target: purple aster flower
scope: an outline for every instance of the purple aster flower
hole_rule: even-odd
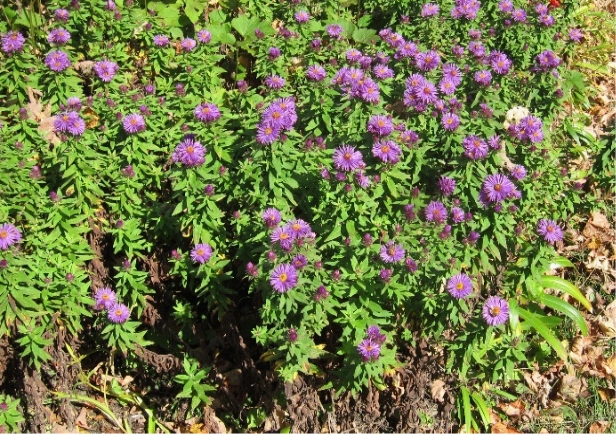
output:
[[[550,50],[546,50],[536,56],[535,61],[539,69],[543,71],[547,71],[551,69],[559,66],[561,62],[554,52]]]
[[[495,326],[506,323],[509,317],[509,307],[507,301],[497,296],[494,296],[487,299],[485,303],[482,311],[483,317],[490,326]]]
[[[271,75],[266,78],[265,83],[268,88],[277,90],[282,88],[285,85],[286,81],[281,77],[277,75]]]
[[[544,4],[540,3],[535,6],[535,12],[539,15],[544,15],[548,13],[548,6]]]
[[[195,140],[195,135],[190,134],[184,136],[183,140],[176,147],[172,155],[172,161],[181,163],[187,167],[194,167],[202,165],[205,161],[206,148],[199,142]]]
[[[551,15],[547,14],[545,15],[541,15],[538,19],[541,24],[547,27],[553,26],[555,22],[555,18]]]
[[[327,74],[325,69],[322,66],[318,65],[313,65],[309,66],[306,72],[306,77],[311,80],[316,81],[320,81],[326,78]]]
[[[307,266],[308,262],[306,257],[302,254],[298,254],[293,258],[292,263],[293,267],[295,267],[295,269],[300,270]]]
[[[68,10],[59,8],[61,9],[56,9],[54,12],[55,19],[59,21],[64,22],[68,21],[70,15]]]
[[[300,24],[306,23],[310,20],[310,16],[308,12],[304,10],[300,11],[298,11],[294,16],[295,20]]]
[[[22,50],[25,43],[25,39],[21,33],[17,31],[11,31],[1,36],[1,43],[2,51],[7,54],[18,52]]]
[[[486,53],[486,49],[484,45],[479,41],[471,41],[468,46],[468,49],[476,58],[481,59],[485,57]]]
[[[386,283],[390,281],[393,274],[393,272],[391,269],[385,268],[383,270],[382,268],[379,274],[379,275],[382,281]]]
[[[510,173],[513,178],[517,181],[521,181],[525,178],[527,174],[526,169],[524,166],[520,165],[516,165],[511,168],[510,169]]]
[[[274,60],[281,56],[281,51],[279,48],[275,47],[270,47],[268,51],[268,56],[270,60]]]
[[[380,90],[378,85],[370,78],[365,79],[363,84],[360,85],[358,89],[358,93],[361,99],[369,103],[373,103],[375,104],[379,102],[380,98]]]
[[[480,70],[475,73],[474,77],[474,81],[479,84],[484,86],[488,86],[491,82],[492,78],[490,71],[486,70]]]
[[[182,49],[185,52],[193,51],[197,44],[195,40],[191,38],[185,38],[181,41],[180,45]]]
[[[400,244],[396,245],[394,241],[391,240],[385,244],[381,246],[380,252],[380,256],[382,260],[386,263],[395,263],[400,261],[404,258],[405,252],[404,247]]]
[[[452,221],[455,223],[460,223],[464,221],[465,219],[465,211],[458,207],[452,207],[451,212],[452,217]]]
[[[452,54],[457,57],[461,57],[464,55],[465,49],[464,47],[459,45],[456,45],[452,47]]]
[[[370,56],[362,56],[359,61],[360,67],[366,70],[371,68],[373,60]]]
[[[367,131],[371,133],[375,136],[383,137],[390,135],[393,131],[393,124],[390,119],[386,116],[382,115],[373,115],[367,123]]]
[[[451,277],[447,283],[447,288],[450,294],[457,299],[461,299],[465,298],[471,294],[473,289],[473,285],[471,280],[469,276],[463,273],[461,273]]]
[[[429,17],[433,16],[438,15],[439,11],[439,7],[437,4],[433,3],[427,3],[422,6],[421,17]]]
[[[504,53],[495,52],[490,54],[490,65],[494,72],[501,75],[506,75],[509,71],[512,65],[512,63]]]
[[[420,69],[424,71],[430,71],[434,69],[440,65],[441,59],[439,54],[435,50],[430,50],[430,51],[418,53],[415,57],[416,61],[416,66]]]
[[[95,303],[95,309],[98,310],[110,309],[116,304],[117,300],[117,296],[114,291],[107,287],[99,288],[95,293],[94,297]]]
[[[414,42],[408,41],[399,46],[394,57],[397,59],[414,57],[420,52],[417,46]]]
[[[82,105],[81,101],[79,97],[69,97],[66,102],[66,104],[69,109],[76,110],[76,111],[80,110]]]
[[[204,103],[197,106],[194,110],[194,114],[197,120],[204,122],[212,122],[217,120],[221,117],[221,113],[219,109],[215,104],[211,103]]]
[[[441,120],[441,124],[443,128],[449,131],[455,131],[458,127],[460,124],[460,120],[458,116],[456,114],[448,112],[443,115]]]
[[[13,245],[22,239],[21,233],[13,224],[5,223],[0,226],[0,250],[6,250]]]
[[[358,171],[355,173],[355,177],[358,184],[361,188],[365,189],[369,187],[371,183],[370,177],[364,174],[363,171]]]
[[[342,33],[343,29],[339,24],[331,24],[326,27],[326,31],[330,37],[335,38],[336,38],[340,37],[341,33]]]
[[[410,146],[416,144],[419,140],[419,135],[415,132],[412,130],[403,130],[405,131],[401,132],[399,140],[403,143],[408,145]]]
[[[574,28],[570,30],[568,35],[570,40],[574,42],[578,42],[582,39],[583,35],[582,31],[580,29]]]
[[[434,222],[438,224],[445,222],[447,218],[447,210],[442,202],[436,201],[431,201],[426,208],[425,211],[426,220],[430,222]]]
[[[68,133],[75,136],[79,136],[83,134],[86,126],[84,120],[80,117],[78,113],[74,111],[69,111],[56,116],[54,122],[54,128],[55,132]]]
[[[452,195],[455,190],[456,186],[456,184],[455,180],[449,177],[445,176],[441,176],[438,183],[439,189],[440,187],[441,192],[444,196],[448,196]]]
[[[512,11],[511,15],[512,17],[515,22],[525,22],[526,20],[526,13],[525,9],[517,8]]]
[[[67,43],[71,39],[71,35],[66,29],[62,28],[56,28],[51,31],[47,36],[48,42],[52,44],[61,45]]]
[[[328,297],[330,294],[324,286],[319,286],[314,296],[315,301],[319,301]]]
[[[510,13],[513,9],[513,4],[512,0],[503,0],[499,2],[498,7],[500,11],[506,13]]]
[[[374,66],[373,71],[374,75],[379,79],[383,80],[389,78],[393,78],[394,76],[394,71],[385,65],[381,64],[378,64]]]
[[[270,234],[270,239],[272,243],[278,242],[283,250],[289,250],[291,249],[294,238],[292,234],[289,226],[285,225],[285,226],[275,228],[271,235]]]
[[[443,77],[439,82],[438,87],[442,94],[447,95],[452,95],[455,91],[457,86],[456,85],[454,81],[449,77]]]
[[[146,126],[145,121],[142,115],[137,113],[134,113],[127,115],[123,118],[122,122],[123,126],[125,132],[129,134],[133,134],[141,132],[145,130]]]
[[[363,55],[359,50],[353,48],[353,49],[348,50],[345,54],[346,59],[350,62],[354,63],[359,61]]]
[[[290,264],[283,263],[275,267],[272,271],[270,275],[270,283],[276,292],[285,293],[293,288],[297,285],[298,281],[298,277],[296,269]]]
[[[44,62],[47,67],[53,71],[57,72],[61,72],[70,67],[71,63],[68,54],[59,50],[50,52],[45,58]]]
[[[381,345],[368,338],[363,340],[357,347],[358,352],[361,356],[364,362],[375,361],[379,358],[381,349]]]
[[[563,232],[559,225],[555,221],[546,219],[541,219],[538,223],[537,229],[537,233],[543,237],[546,242],[553,244],[563,239]]]
[[[488,146],[492,149],[497,150],[501,148],[500,141],[500,136],[498,135],[494,135],[489,138],[487,142]]]
[[[482,187],[482,191],[489,202],[500,202],[511,197],[511,196],[515,190],[515,185],[505,175],[499,174],[493,174],[487,176],[484,180]]]
[[[257,124],[257,132],[256,139],[258,143],[262,145],[271,144],[277,140],[280,137],[281,129],[268,124]]]
[[[482,33],[480,30],[476,29],[470,29],[468,32],[469,37],[472,39],[477,39],[481,38]]]
[[[435,103],[438,99],[437,92],[435,85],[429,80],[425,80],[421,85],[416,88],[414,94],[417,99],[424,104],[431,104]]]
[[[281,215],[279,211],[277,209],[273,208],[269,208],[264,211],[261,218],[265,221],[267,227],[270,228],[275,228],[281,220]]]
[[[153,44],[159,47],[166,47],[169,43],[170,42],[168,37],[164,35],[160,34],[158,34],[153,37]]]
[[[416,272],[418,267],[416,261],[413,259],[409,257],[408,256],[405,260],[405,264],[407,268],[407,269],[410,273],[414,273]]]
[[[362,168],[364,166],[363,158],[361,152],[355,150],[355,147],[348,145],[343,145],[335,150],[333,155],[333,159],[335,167],[340,170],[347,172]]]
[[[128,307],[121,303],[117,303],[108,309],[108,319],[112,322],[117,324],[121,324],[125,323],[128,319],[130,315],[130,311]]]
[[[207,44],[211,41],[212,35],[210,31],[203,29],[198,32],[197,32],[196,36],[199,43],[203,44]]]
[[[298,238],[305,237],[309,236],[312,231],[308,223],[301,219],[297,219],[288,222],[288,226],[290,234],[294,238]]]
[[[203,264],[209,261],[213,254],[213,248],[208,244],[198,244],[191,250],[190,257],[192,261],[198,263]]]
[[[463,139],[462,144],[465,150],[465,155],[470,158],[474,160],[482,159],[486,157],[488,153],[488,146],[486,142],[478,137],[473,135],[469,135]]]
[[[378,141],[374,143],[372,150],[372,154],[383,162],[388,163],[394,163],[394,164],[398,162],[401,154],[401,150],[399,146],[393,141],[386,140],[384,141]]]
[[[118,67],[117,63],[107,60],[99,61],[95,63],[93,68],[95,72],[100,79],[105,82],[110,82],[115,75],[119,67]]]

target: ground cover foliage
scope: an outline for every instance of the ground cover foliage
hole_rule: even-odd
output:
[[[75,1],[17,2],[3,7],[0,73],[0,169],[0,354],[1,392],[0,427],[5,430],[180,431],[363,431],[495,431],[545,428],[540,410],[560,408],[560,418],[576,417],[569,402],[599,396],[594,405],[613,400],[614,348],[605,338],[615,336],[609,192],[613,190],[614,112],[595,111],[596,124],[581,112],[592,109],[586,73],[604,75],[591,60],[574,63],[578,43],[592,39],[580,17],[589,6],[577,0],[480,2],[476,0],[325,2]],[[603,408],[596,415],[609,421],[609,411]]]

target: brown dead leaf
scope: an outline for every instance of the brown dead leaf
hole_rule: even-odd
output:
[[[444,401],[444,397],[446,393],[445,383],[440,379],[436,379],[438,380],[433,381],[431,387],[431,395],[434,401],[441,403]]]
[[[602,370],[603,370],[605,374],[616,378],[616,355],[611,355],[608,359],[601,357],[597,362],[597,366]]]
[[[596,434],[607,433],[606,431],[608,430],[611,424],[609,421],[604,421],[600,420],[595,422],[590,426],[589,431],[590,434]]]
[[[510,403],[499,403],[498,408],[502,410],[507,416],[512,417],[518,417],[525,411],[525,406],[519,398],[515,401]]]
[[[575,402],[579,397],[585,389],[584,382],[580,379],[573,375],[566,374],[561,380],[559,384],[558,393],[559,397],[563,399],[571,402]]]
[[[96,128],[99,124],[99,119],[100,119],[98,115],[93,109],[89,107],[85,107],[83,111],[85,119],[86,124],[86,128],[91,129]]]
[[[603,314],[597,317],[597,321],[600,328],[605,334],[608,338],[612,338],[616,337],[616,299],[606,307]]]
[[[598,212],[592,212],[590,218],[583,229],[582,233],[586,238],[596,239],[602,243],[612,241],[614,237],[614,231],[606,217],[602,213]]]
[[[92,73],[94,64],[96,62],[92,61],[87,60],[83,61],[73,63],[73,68],[77,71],[81,72],[86,75],[88,75]]]
[[[598,393],[600,397],[603,401],[607,401],[611,402],[616,400],[616,390],[609,388],[599,387],[598,389]]]
[[[82,407],[78,416],[75,422],[77,426],[78,426],[87,430],[90,430],[91,428],[87,421],[87,409],[86,407]]]
[[[547,429],[543,428],[537,433],[541,434],[545,434],[550,433]]]
[[[491,429],[491,433],[495,434],[512,433],[521,433],[512,427],[505,424],[505,423],[500,422],[493,425],[492,425]]]
[[[202,423],[196,423],[189,426],[189,433],[204,433],[203,428],[204,428],[204,424]]]

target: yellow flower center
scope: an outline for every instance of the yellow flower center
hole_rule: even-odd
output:
[[[498,192],[500,192],[502,188],[502,185],[501,184],[497,184],[494,186],[494,190]]]
[[[489,311],[492,316],[497,316],[499,315],[501,311],[500,307],[496,306],[492,307],[491,307]]]
[[[464,288],[464,284],[462,282],[458,282],[455,287],[456,287],[457,290],[462,290]]]
[[[287,281],[288,277],[289,276],[285,273],[281,273],[283,274],[280,274],[279,279],[283,283]]]
[[[388,153],[390,149],[390,147],[386,145],[383,145],[381,149],[383,153]]]
[[[187,153],[188,153],[192,154],[194,151],[194,147],[192,146],[188,146],[186,149]]]
[[[0,238],[3,239],[4,239],[8,237],[8,232],[3,230],[4,231],[0,231]]]

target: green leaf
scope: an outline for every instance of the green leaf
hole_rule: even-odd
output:
[[[469,391],[466,387],[462,386],[461,388],[462,398],[462,405],[464,416],[464,422],[466,430],[466,433],[471,433],[472,426],[471,419],[472,419],[471,415],[471,411],[470,396]]]
[[[376,31],[372,29],[357,29],[352,33],[352,38],[357,42],[363,44],[367,44],[371,43],[371,41],[375,39],[376,35]]]
[[[337,222],[333,230],[329,235],[325,241],[322,243],[326,243],[340,237],[341,233],[341,227]]]
[[[481,396],[476,392],[472,392],[471,397],[476,405],[482,420],[485,429],[489,427],[491,419],[490,418],[490,414],[487,406],[485,402]]]
[[[552,259],[551,263],[557,266],[562,268],[569,267],[574,267],[573,263],[566,258],[562,256],[555,257],[557,258]]]
[[[545,288],[549,288],[562,291],[568,294],[580,302],[589,312],[593,312],[592,306],[590,302],[575,285],[568,281],[559,277],[555,276],[542,276],[540,284]]]
[[[583,317],[579,311],[574,307],[570,304],[554,296],[547,294],[543,294],[540,299],[540,302],[549,307],[564,314],[573,320],[584,336],[588,335],[588,329],[585,321]]]
[[[518,308],[520,314],[522,318],[526,320],[545,340],[555,351],[560,358],[564,361],[568,360],[567,359],[567,353],[562,344],[555,336],[551,331],[547,325],[534,314],[522,308]]]

